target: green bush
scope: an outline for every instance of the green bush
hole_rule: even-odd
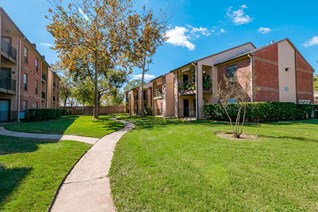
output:
[[[251,102],[246,104],[246,118],[248,122],[272,121],[289,120],[306,119],[311,118],[313,110],[317,106],[311,105],[303,105],[291,103],[273,102],[267,103],[269,102]],[[228,118],[224,110],[220,104],[216,104],[212,105],[204,105],[204,116],[209,119],[227,121]],[[235,120],[238,109],[238,104],[228,104],[228,112],[231,118]]]
[[[64,116],[71,115],[71,111],[72,110],[63,108],[59,110],[61,110],[61,115]]]
[[[47,120],[56,119],[61,117],[61,110],[59,109],[30,109],[29,108],[27,117],[29,121],[43,121]]]

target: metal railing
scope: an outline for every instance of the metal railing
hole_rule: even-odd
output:
[[[8,56],[15,60],[16,60],[17,56],[17,51],[8,41],[3,38],[1,38],[1,51],[5,52]]]
[[[0,79],[0,88],[6,89],[9,90],[16,91],[16,80],[9,78],[2,78],[4,79]]]
[[[194,82],[186,81],[184,82],[179,82],[179,87],[178,85],[179,93],[186,93],[190,92],[190,93],[195,91],[196,87],[195,89],[195,84]]]

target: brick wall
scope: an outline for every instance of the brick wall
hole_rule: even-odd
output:
[[[279,86],[278,63],[278,44],[274,44],[258,51],[253,55],[253,76],[254,82],[253,86],[254,86],[253,90],[255,91],[254,97],[254,101],[261,102],[272,102],[279,101]]]
[[[20,106],[21,110],[24,110],[23,105],[23,101],[27,100],[28,109],[33,108],[36,103],[38,108],[41,108],[42,102],[41,96],[42,88],[42,84],[41,79],[42,71],[41,58],[36,52],[31,45],[24,40],[22,43],[21,50],[21,76],[20,80],[21,84],[21,102]],[[28,82],[27,91],[24,90],[24,74],[27,74],[28,78]],[[24,62],[24,47],[27,47],[28,51],[28,62]],[[38,83],[38,91],[36,95],[35,88],[35,81],[39,82]],[[38,70],[36,70],[35,63],[35,58],[39,59],[38,60]]]
[[[297,101],[302,100],[309,100],[314,103],[313,90],[313,73],[312,69],[308,63],[304,60],[300,54],[296,51],[296,75],[297,97]]]

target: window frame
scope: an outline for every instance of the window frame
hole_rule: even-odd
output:
[[[28,89],[28,74],[24,73],[23,77],[23,81],[24,89],[26,92]]]
[[[24,62],[27,63],[28,63],[28,49],[25,45],[24,47],[24,51],[23,52],[24,58]]]
[[[235,78],[237,77],[238,65],[236,64],[231,65],[226,67],[226,77],[229,78]],[[235,71],[232,70],[232,68],[233,70],[235,66]]]

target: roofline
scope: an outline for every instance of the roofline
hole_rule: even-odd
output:
[[[215,66],[219,66],[233,61],[242,59],[248,55],[252,55],[257,52],[265,48],[275,45],[284,41],[288,41],[292,46],[299,54],[304,60],[311,68],[313,71],[313,72],[315,71],[313,67],[311,65],[300,52],[296,47],[290,40],[289,38],[285,38],[281,40],[280,40],[269,45],[265,46],[259,48],[246,53],[239,56],[240,57],[235,57],[226,61],[213,65]]]
[[[190,65],[194,63],[195,64],[196,64],[200,61],[211,57],[216,56],[223,53],[236,49],[249,44],[253,46],[256,50],[257,49],[255,45],[251,42],[247,42],[245,43],[240,45],[224,50],[220,52],[215,53],[193,61],[187,64],[177,68],[169,72],[174,72],[180,69]]]
[[[30,45],[36,52],[40,57],[40,58],[46,62],[46,61],[42,56],[42,55],[33,45],[24,34],[15,23],[6,12],[3,8],[4,7],[0,7],[0,12],[2,12],[11,23],[17,30],[21,35]]]

